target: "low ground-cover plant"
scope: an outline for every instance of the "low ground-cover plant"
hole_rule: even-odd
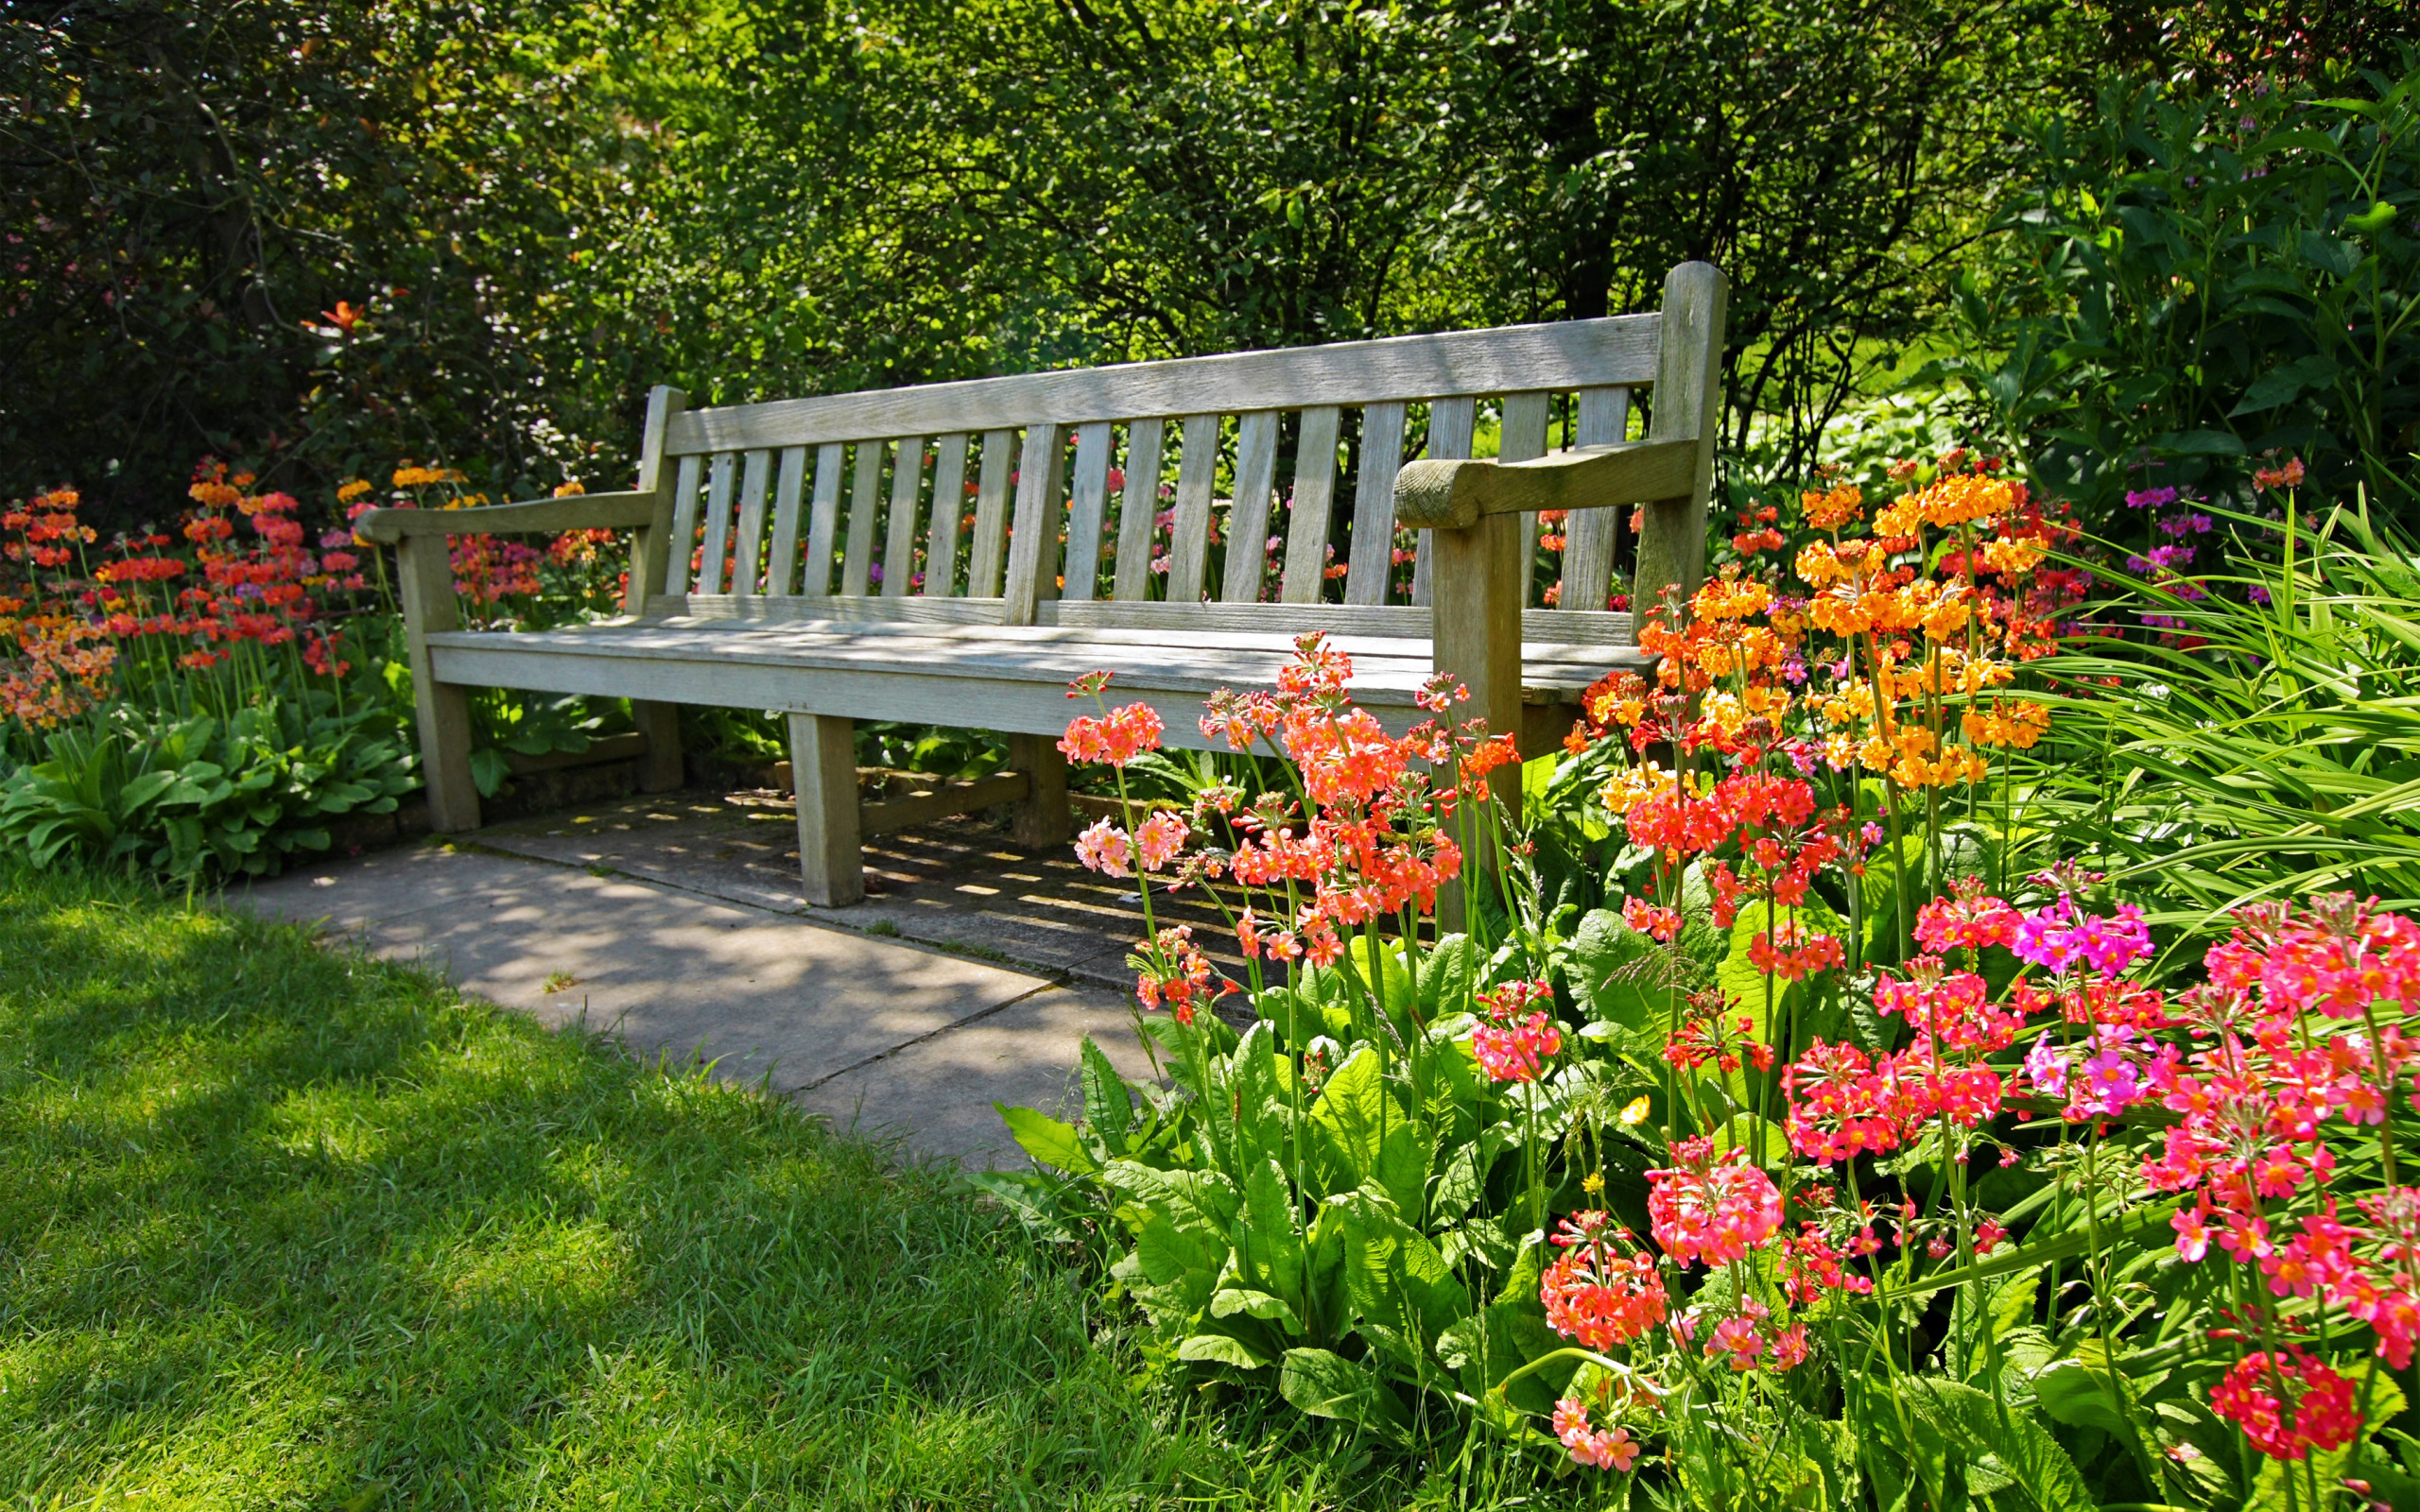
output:
[[[1542,873],[1536,803],[1514,804],[1495,741],[1450,724],[1450,689],[1430,689],[1431,723],[1395,736],[1350,702],[1345,661],[1314,640],[1277,691],[1215,699],[1203,731],[1281,747],[1297,774],[1288,794],[1204,790],[1191,812],[1097,825],[1078,845],[1087,865],[1151,885],[1205,885],[1231,909],[1247,981],[1228,981],[1182,931],[1160,931],[1136,955],[1141,1022],[1166,1080],[1131,1087],[1088,1053],[1081,1124],[1008,1114],[1026,1147],[1062,1174],[992,1182],[1046,1230],[1106,1246],[1110,1288],[1140,1307],[1161,1368],[1260,1388],[1417,1452],[1490,1440],[1621,1477],[1667,1505],[2350,1505],[2420,1498],[2409,1419],[2420,1198],[2396,1153],[2411,1126],[2420,929],[2336,894],[2238,914],[2194,972],[2152,932],[2141,910],[2019,816],[2011,753],[2038,744],[2050,708],[2016,686],[2053,635],[2031,579],[2058,541],[2020,489],[1983,470],[1928,474],[1857,532],[1861,497],[1815,501],[1831,524],[1791,562],[1804,597],[1733,573],[1649,633],[1655,675],[1613,677],[1589,695],[1590,722],[1531,794],[1587,783],[1622,837],[1607,906],[1584,913]],[[1157,722],[1139,705],[1070,727],[1069,756],[1120,767],[1156,743]],[[1461,928],[1421,922],[1459,885]]]

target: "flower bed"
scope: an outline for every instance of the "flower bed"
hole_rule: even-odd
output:
[[[1647,631],[1656,671],[1600,682],[1564,753],[1523,767],[1501,739],[1452,718],[1458,689],[1431,685],[1426,724],[1394,737],[1351,701],[1349,659],[1311,636],[1276,689],[1215,696],[1202,730],[1280,762],[1283,792],[1203,782],[1187,812],[1099,820],[1077,844],[1095,870],[1216,899],[1246,957],[1243,980],[1224,979],[1183,928],[1156,929],[1135,953],[1137,1025],[1162,1077],[1129,1085],[1087,1047],[1080,1124],[1006,1114],[1045,1172],[986,1182],[1045,1231],[1100,1249],[1109,1290],[1139,1309],[1162,1371],[1261,1390],[1410,1450],[1446,1455],[1470,1434],[1688,1505],[2420,1505],[2406,1414],[2420,1294],[2420,1196],[2397,1154],[2414,1107],[2420,928],[2342,892],[2245,905],[2200,937],[2159,929],[2014,801],[2057,704],[2041,670],[2074,593],[2051,560],[2063,525],[1987,467],[1927,469],[1864,529],[1855,490],[1811,495],[1792,587],[1733,568]],[[1062,749],[1123,780],[1161,734],[1148,708],[1114,709],[1098,674]],[[1554,867],[1591,844],[1613,862],[1590,908]],[[1245,1008],[1240,1030],[1203,1007],[1223,997]]]

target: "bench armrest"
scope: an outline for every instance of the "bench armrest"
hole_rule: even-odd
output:
[[[354,525],[355,533],[368,540],[390,544],[411,536],[446,536],[506,533],[552,533],[575,529],[622,529],[646,527],[653,523],[658,497],[653,490],[567,496],[458,509],[379,508],[364,515]]]
[[[1396,521],[1414,527],[1466,529],[1490,515],[1616,507],[1690,497],[1694,489],[1701,449],[1696,438],[1638,441],[1573,450],[1510,464],[1485,459],[1411,461],[1402,467],[1395,485]]]

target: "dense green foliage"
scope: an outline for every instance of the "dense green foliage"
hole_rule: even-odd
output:
[[[2085,118],[2046,112],[2031,123],[2032,163],[1985,256],[1962,277],[1958,315],[1974,358],[1951,364],[2045,485],[2107,521],[2126,492],[2168,484],[2230,492],[2266,454],[2299,455],[2323,496],[2347,498],[2360,487],[2382,507],[2420,518],[2410,463],[2420,438],[2420,72],[2394,83],[2375,76],[2330,98],[2308,87],[2178,96],[2113,85]]]
[[[0,472],[13,490],[74,481],[112,524],[168,516],[195,455],[243,455],[287,490],[440,456],[496,493],[527,496],[571,475],[619,482],[645,384],[667,379],[721,400],[1638,307],[1675,261],[1712,257],[1732,273],[1732,438],[1760,436],[1777,471],[1803,472],[1827,421],[1893,356],[1933,351],[1949,283],[2009,195],[2073,204],[2085,159],[2027,138],[2027,120],[2072,119],[2067,143],[2100,142],[2134,117],[2094,124],[2098,79],[2078,65],[2110,51],[2187,96],[2249,77],[2313,77],[2320,94],[2355,84],[2355,65],[2392,66],[2411,22],[2392,8],[2335,7],[2316,32],[2282,9],[2077,11],[2049,4],[1726,0],[1619,8],[1558,0],[1404,7],[888,3],[847,12],[732,2],[233,5],[147,0],[127,6],[19,6],[0,47],[1,334],[22,377],[0,405]],[[2045,289],[1999,289],[2018,314],[2045,316]]]

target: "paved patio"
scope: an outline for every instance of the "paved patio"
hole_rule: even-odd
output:
[[[493,827],[447,844],[428,842],[309,866],[232,894],[230,901],[323,927],[382,958],[421,961],[469,992],[556,1025],[579,1022],[614,1034],[638,1055],[706,1059],[725,1078],[762,1085],[833,1121],[973,1168],[1024,1163],[991,1106],[996,1101],[1066,1110],[1079,1042],[1087,1033],[1132,1076],[1148,1069],[1132,1032],[1122,957],[1142,926],[1140,898],[1083,870],[1067,853],[1028,854],[974,816],[881,837],[868,847],[868,902],[843,910],[810,910],[796,889],[795,831],[786,795],[684,793],[648,796]],[[1214,919],[1190,907],[1160,918]]]

